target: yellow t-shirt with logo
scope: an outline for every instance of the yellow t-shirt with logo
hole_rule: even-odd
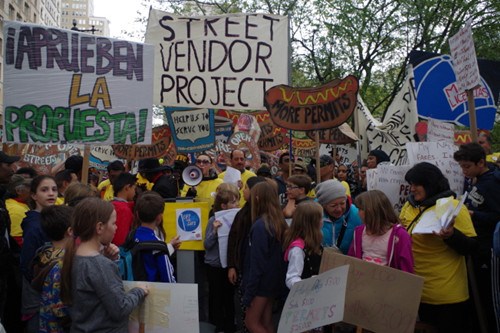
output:
[[[251,171],[247,170],[245,170],[241,175],[241,180],[243,185],[239,192],[240,192],[240,201],[239,203],[241,208],[246,202],[243,195],[243,190],[245,186],[248,179],[257,175]],[[223,180],[224,178],[225,172],[221,172],[218,177]]]
[[[418,222],[417,220],[408,231],[412,239],[412,248],[415,266],[415,274],[424,278],[424,285],[421,298],[421,302],[435,305],[459,303],[465,301],[469,298],[465,257],[459,254],[445,243],[441,238],[433,234],[412,234],[411,231]],[[455,228],[459,230],[465,235],[473,238],[476,234],[468,211],[464,205],[455,219]],[[420,210],[414,207],[407,202],[403,207],[400,214],[400,218],[403,225],[407,228],[418,214]],[[458,200],[454,200],[454,206],[458,204]],[[426,212],[436,208],[433,207],[426,210]]]

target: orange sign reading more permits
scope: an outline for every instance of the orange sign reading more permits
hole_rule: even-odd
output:
[[[359,87],[358,79],[353,76],[348,76],[342,80],[336,79],[322,86],[314,88],[295,88],[284,85],[278,85],[267,90],[265,96],[265,105],[270,114],[271,118],[276,125],[287,129],[307,131],[332,128],[337,127],[343,123],[352,115],[357,103],[357,95]]]

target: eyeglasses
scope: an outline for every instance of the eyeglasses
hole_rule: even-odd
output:
[[[198,164],[210,164],[210,161],[209,160],[205,160],[197,159],[196,162]]]
[[[299,186],[293,185],[286,185],[286,188],[289,189],[295,189],[299,188]]]

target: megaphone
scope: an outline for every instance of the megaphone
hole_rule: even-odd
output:
[[[194,166],[189,166],[184,169],[182,173],[182,178],[185,184],[189,185],[190,186],[195,186],[199,184],[202,181],[203,177],[203,173],[201,169],[193,165]]]

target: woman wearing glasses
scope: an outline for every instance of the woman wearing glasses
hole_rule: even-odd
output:
[[[199,154],[196,159],[195,164],[202,172],[202,180],[198,185],[194,186],[184,185],[184,186],[181,192],[181,197],[193,197],[202,201],[207,201],[209,204],[211,208],[214,202],[214,196],[211,194],[216,192],[217,187],[224,181],[219,178],[213,168],[213,161],[211,157],[206,154]]]

